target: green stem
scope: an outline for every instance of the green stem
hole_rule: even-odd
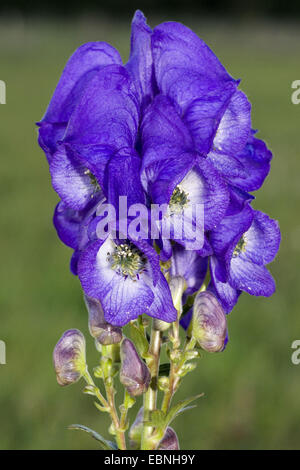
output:
[[[168,413],[172,399],[178,388],[180,384],[181,377],[178,374],[181,368],[184,364],[186,360],[185,353],[194,349],[196,342],[195,338],[191,338],[186,342],[180,361],[176,362],[172,361],[171,366],[169,377],[169,386],[164,395],[161,410],[166,414]],[[177,343],[174,343],[176,347]],[[174,348],[173,352],[176,349]]]
[[[152,411],[156,409],[157,394],[157,386],[159,367],[160,354],[161,342],[161,332],[152,328],[151,336],[149,354],[150,358],[147,362],[151,375],[151,380],[150,385],[148,390],[144,396],[144,421],[149,420],[150,415]],[[155,448],[155,443],[151,440],[151,436],[153,431],[153,427],[144,424],[143,428],[141,444],[141,450],[150,450]]]
[[[126,446],[125,433],[121,425],[116,408],[115,403],[115,391],[113,382],[112,369],[113,356],[114,352],[112,346],[102,346],[102,355],[101,364],[103,367],[104,384],[108,403],[109,407],[109,412],[111,417],[115,435],[116,440],[119,450],[126,450]]]

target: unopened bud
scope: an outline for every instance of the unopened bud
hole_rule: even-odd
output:
[[[86,370],[85,343],[85,339],[82,333],[76,329],[66,330],[54,348],[53,356],[54,366],[58,383],[62,386],[65,386],[77,382],[82,376]]]
[[[174,305],[178,312],[178,315],[181,316],[182,312],[182,297],[184,292],[186,288],[186,283],[184,278],[180,276],[175,276],[170,279],[169,285],[171,292]]]
[[[227,338],[227,326],[226,315],[216,297],[210,291],[205,291],[197,294],[194,303],[192,321],[192,334],[199,344],[201,348],[209,352],[218,352],[223,350],[226,344]]]
[[[135,420],[130,428],[129,433],[129,439],[130,447],[135,450],[139,449],[140,447],[141,439],[143,428],[143,421],[144,407],[141,407],[137,415]]]
[[[141,359],[138,354],[134,345],[129,339],[125,338],[121,345],[121,359],[120,382],[124,385],[131,396],[137,396],[142,394],[146,392],[148,388],[150,383],[151,377],[149,370],[147,366]]]
[[[122,332],[121,328],[112,325],[106,322],[101,304],[99,300],[89,297],[85,295],[84,298],[85,302],[89,315],[89,327],[90,333],[96,340],[98,342],[103,345],[110,345],[118,343],[122,340]]]
[[[168,427],[163,438],[160,442],[158,448],[158,450],[179,450],[179,444],[177,436],[173,428],[169,427]]]

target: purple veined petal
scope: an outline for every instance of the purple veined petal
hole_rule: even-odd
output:
[[[152,44],[155,72],[158,85],[160,91],[174,100],[181,108],[184,111],[189,104],[194,100],[204,98],[209,89],[211,94],[215,90],[219,91],[227,86],[228,81],[233,83],[233,93],[237,83],[230,76],[217,58],[205,43],[194,33],[190,29],[179,23],[173,22],[169,22],[159,25],[154,29],[152,37]]]
[[[227,82],[224,84],[218,85],[214,82],[213,88],[208,80],[208,82],[201,85],[198,92],[201,97],[193,100],[186,109],[183,118],[183,120],[193,137],[195,148],[200,154],[208,154],[212,147],[214,138],[219,126],[221,119],[225,112],[236,89],[236,84],[232,82]],[[196,84],[198,81],[196,78]]]
[[[174,157],[186,151],[193,150],[194,147],[192,137],[187,127],[182,120],[173,102],[166,96],[159,94],[154,99],[150,106],[145,111],[141,126],[143,149],[143,158],[145,161],[145,167],[157,160],[169,158],[171,153]],[[161,149],[166,151],[162,154]],[[154,159],[153,153],[156,154]]]
[[[223,176],[227,179],[229,183],[236,177],[241,178],[246,177],[246,173],[243,164],[235,156],[224,154],[217,150],[211,150],[208,155],[207,158],[214,166],[220,173]]]
[[[150,317],[156,318],[169,323],[176,321],[177,317],[177,311],[174,307],[170,290],[167,282],[163,274],[160,271],[159,275],[158,280],[155,286],[153,286],[153,282],[151,278],[147,275],[142,275],[143,281],[149,286],[150,286],[154,296],[153,302],[151,304],[147,313]]]
[[[245,260],[238,256],[232,258],[231,265],[229,282],[235,289],[242,290],[252,295],[269,297],[275,292],[276,288],[274,279],[266,268]]]
[[[243,191],[236,187],[231,185],[228,185],[230,196],[230,202],[228,206],[226,216],[239,214],[244,208],[246,205],[250,205],[251,203],[255,198],[254,196],[244,191]]]
[[[114,205],[117,211],[119,208],[120,197],[126,197],[126,204],[128,209],[135,204],[145,204],[145,196],[141,182],[140,173],[141,159],[132,150],[130,155],[119,154],[113,157],[109,162],[107,169],[107,186],[108,202]],[[124,215],[128,217],[128,212]]]
[[[78,211],[68,208],[62,200],[56,206],[53,218],[53,222],[58,235],[62,242],[66,245],[76,250],[78,244],[79,226],[82,220],[82,214]]]
[[[42,122],[39,126],[39,132],[38,141],[40,146],[45,153],[49,164],[50,163],[53,155],[56,151],[58,146],[58,142],[62,140],[65,133],[66,127],[66,123],[52,123]]]
[[[218,227],[210,232],[210,241],[214,254],[218,258],[218,263],[215,268],[215,275],[218,277],[219,281],[226,282],[228,278],[231,261],[234,249],[244,233],[249,229],[253,220],[253,210],[248,204],[238,214],[225,216],[219,224]]]
[[[254,191],[259,189],[262,185],[270,170],[270,163],[272,158],[272,154],[263,141],[251,136],[243,150],[236,155],[236,159],[243,165],[243,170],[242,174],[237,174],[231,177],[231,183],[235,186],[245,191]]]
[[[187,173],[185,177],[180,183],[180,188],[187,193],[191,205],[202,204],[204,208],[204,226],[205,230],[210,230],[216,227],[225,215],[228,206],[229,198],[229,192],[226,184],[215,169],[212,164],[200,156],[197,160],[197,164]]]
[[[104,198],[102,193],[100,190],[90,201],[82,211],[77,211],[69,207],[62,201],[58,203],[54,211],[53,222],[58,235],[62,242],[75,250],[84,246],[81,240],[83,238],[81,233],[85,225],[89,223],[89,219],[95,211],[98,204]]]
[[[209,285],[208,289],[216,295],[220,302],[224,310],[227,314],[230,313],[236,304],[241,293],[242,292],[238,290],[231,286],[229,282],[221,282],[216,275],[216,272],[218,268],[218,261],[216,257],[212,256],[210,259],[211,283]]]
[[[104,66],[111,64],[122,64],[122,60],[117,50],[105,42],[91,42],[81,46],[76,50],[67,63],[53,95],[45,115],[40,123],[39,140],[41,146],[48,154],[48,159],[57,150],[57,142],[62,139],[68,121],[86,85],[99,70]]]
[[[152,164],[145,170],[143,182],[147,181],[148,194],[150,195],[153,204],[168,204],[170,200],[174,190],[178,184],[180,184],[187,174],[194,166],[198,155],[190,153],[179,154],[177,158],[170,157],[170,158]]]
[[[100,144],[113,147],[117,150],[123,147],[128,147],[133,148],[135,144],[139,118],[139,109],[135,87],[128,73],[124,67],[117,65],[109,65],[102,68],[87,85],[82,96],[75,109],[70,119],[64,139],[65,142],[82,146]]]
[[[202,258],[210,256],[213,254],[213,250],[211,245],[208,239],[207,238],[208,235],[205,232],[204,237],[204,242],[203,247],[199,250],[197,250],[198,255],[202,257]]]
[[[206,275],[207,271],[207,258],[203,258],[199,256],[197,252],[190,250],[186,250],[182,245],[176,244],[173,248],[173,252],[170,271],[171,276],[181,276],[185,279],[187,286],[185,293],[186,295],[190,295],[197,291],[202,285]]]
[[[100,188],[97,185],[97,181],[94,182],[88,169],[87,165],[77,158],[74,153],[63,145],[61,145],[53,157],[50,164],[50,171],[52,180],[52,184],[55,190],[68,207],[79,211],[84,209]]]
[[[223,154],[235,155],[244,148],[251,133],[251,106],[245,94],[239,90],[237,90],[232,97],[220,122],[213,141],[213,149],[218,151]]]
[[[79,259],[78,268],[78,274],[84,291],[87,295],[99,300],[103,308],[105,318],[107,322],[115,326],[122,326],[144,313],[148,313],[150,306],[154,299],[154,295],[150,287],[146,285],[142,279],[137,280],[133,280],[129,277],[126,278],[119,274],[112,268],[108,258],[109,254],[114,250],[114,242],[109,237],[104,241],[98,241],[93,243],[86,248]]]
[[[78,263],[81,253],[81,251],[79,250],[77,250],[73,252],[70,262],[70,270],[73,275],[76,276],[78,275]]]
[[[65,144],[65,148],[66,148],[69,154],[74,155],[74,159],[79,159],[90,171],[97,181],[100,186],[103,190],[107,194],[106,172],[109,161],[115,154],[115,149],[111,146],[100,144],[82,146],[74,144]]]
[[[228,250],[232,250],[242,235],[248,230],[252,223],[254,215],[253,209],[247,204],[240,213],[233,215],[226,215],[219,224],[218,227],[210,232],[210,241],[215,255],[219,257],[225,256]]]
[[[240,258],[246,261],[250,261],[259,265],[265,265],[273,261],[278,251],[281,239],[281,236],[278,222],[272,219],[266,214],[259,211],[254,211],[254,218],[250,227],[244,236],[245,240],[245,250],[241,251],[239,255]]]
[[[67,63],[42,121],[54,123],[59,122],[67,122],[83,90],[92,77],[104,66],[112,64],[117,64],[122,65],[122,60],[118,51],[108,44],[104,42],[90,42],[81,46],[76,50]]]
[[[146,18],[141,11],[137,10],[134,15],[131,27],[131,48],[129,61],[125,66],[135,83],[141,105],[143,109],[150,103],[155,91],[155,82],[153,68],[153,63],[151,45],[151,40],[152,30],[147,24]]]

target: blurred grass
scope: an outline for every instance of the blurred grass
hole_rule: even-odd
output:
[[[36,142],[35,122],[41,118],[67,58],[82,43],[91,40],[105,40],[118,47],[125,60],[128,56],[129,25],[104,18],[84,18],[67,23],[40,20],[0,19],[0,78],[7,83],[7,105],[0,105],[1,185],[1,267],[0,300],[1,313],[0,338],[7,342],[7,366],[0,366],[0,449],[59,449],[98,448],[89,436],[66,430],[68,423],[83,423],[106,435],[108,419],[97,412],[89,398],[81,394],[82,383],[62,390],[57,386],[52,366],[52,349],[65,328],[77,327],[87,334],[87,316],[83,305],[79,283],[68,271],[70,251],[60,243],[52,226],[51,219],[57,197],[51,188],[46,161]],[[178,394],[178,398],[204,391],[205,395],[196,409],[178,418],[176,424],[182,448],[197,449],[223,449],[300,448],[300,368],[291,364],[291,342],[300,337],[300,239],[299,138],[300,106],[291,105],[291,82],[300,78],[299,56],[300,34],[297,25],[206,22],[203,18],[184,19],[213,49],[234,77],[242,79],[242,88],[249,96],[253,106],[253,125],[260,130],[259,136],[267,141],[274,154],[272,170],[254,205],[280,221],[283,238],[280,253],[270,269],[277,280],[277,292],[271,299],[255,298],[244,295],[229,318],[230,342],[226,351],[219,355],[205,355],[197,370],[187,380]],[[87,341],[90,367],[97,363],[92,341]],[[152,19],[154,24],[165,18]]]

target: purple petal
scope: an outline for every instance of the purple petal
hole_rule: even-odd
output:
[[[61,145],[53,157],[50,164],[50,171],[52,180],[52,184],[55,190],[68,207],[78,210],[83,210],[96,193],[97,189],[92,183],[91,179],[87,171],[87,165],[77,158],[71,150],[62,145]]]
[[[229,283],[236,289],[242,290],[252,295],[269,297],[275,292],[276,286],[273,278],[266,268],[245,260],[238,256],[232,259],[231,264]]]
[[[253,211],[250,206],[246,205],[240,213],[224,217],[216,229],[211,231],[210,236],[210,241],[215,255],[218,259],[218,263],[215,267],[215,274],[221,282],[225,282],[228,277],[230,264],[233,252],[242,235],[246,232],[251,225],[253,218]]]
[[[221,304],[223,309],[226,313],[230,313],[233,308],[236,304],[238,300],[239,296],[241,292],[230,285],[229,282],[221,282],[215,272],[218,270],[218,261],[216,257],[212,256],[210,259],[211,283],[209,286],[209,290],[215,293]]]
[[[40,126],[40,143],[43,149],[51,154],[55,152],[57,141],[61,139],[65,130],[68,121],[87,84],[98,71],[104,66],[111,64],[123,64],[118,51],[108,44],[103,42],[92,42],[83,45],[76,50],[67,63],[49,105],[44,117],[38,125]]]
[[[142,280],[133,280],[129,277],[125,278],[112,269],[110,264],[107,259],[108,253],[114,249],[114,242],[109,238],[104,242],[100,241],[90,244],[81,256],[78,265],[78,273],[83,289],[87,295],[100,300],[106,321],[115,326],[122,326],[144,313],[148,313],[150,306],[154,299],[154,295],[150,287]]]
[[[58,235],[62,242],[71,248],[76,249],[78,244],[79,227],[82,220],[82,215],[79,211],[75,211],[65,205],[63,201],[60,201],[57,205],[55,209],[53,220],[54,225]]]
[[[118,65],[111,65],[102,68],[88,84],[70,119],[64,142],[84,146],[88,145],[101,144],[114,147],[117,150],[123,147],[134,147],[139,120],[137,98],[134,84],[125,68]]]
[[[170,272],[171,276],[182,276],[185,280],[187,285],[187,289],[185,292],[186,295],[190,295],[197,291],[201,286],[205,278],[207,270],[207,258],[203,258],[198,255],[196,251],[186,250],[181,245],[176,244],[173,248],[172,262]]]
[[[217,58],[204,42],[194,33],[190,29],[179,23],[169,22],[157,26],[154,30],[152,38],[153,55],[154,61],[156,78],[160,91],[174,100],[180,107],[183,111],[195,99],[204,99],[209,89],[211,93],[215,90],[221,91],[222,86],[226,87],[228,82],[232,82],[234,91],[237,83],[231,78]]]
[[[268,149],[266,145],[263,141],[251,136],[243,150],[236,155],[236,159],[242,164],[243,169],[241,173],[232,176],[230,180],[231,183],[241,189],[247,191],[254,191],[259,189],[262,185],[270,170],[270,162],[272,158],[272,154]]]
[[[149,277],[143,276],[143,281],[150,286],[152,291],[154,295],[154,299],[149,309],[146,313],[152,317],[157,318],[166,322],[172,322],[176,321],[177,317],[177,312],[173,304],[171,293],[167,282],[163,274],[159,272],[159,277],[157,282],[155,286],[153,286],[153,281]]]
[[[138,10],[135,14],[132,22],[131,31],[131,48],[129,61],[126,65],[126,69],[128,70],[134,81],[138,92],[140,102],[143,108],[150,102],[153,96],[154,92],[153,62],[152,58],[151,41],[152,30],[148,25],[145,17],[142,12]]]
[[[223,115],[218,127],[213,143],[214,150],[216,150],[224,154],[234,155],[243,149],[246,144],[251,131],[251,114],[250,116],[251,106],[245,94],[238,90],[232,97],[224,114]]]
[[[251,226],[245,235],[246,244],[245,246],[245,250],[240,253],[239,257],[246,261],[250,261],[259,265],[265,265],[273,261],[278,251],[280,243],[281,237],[279,226],[277,221],[272,219],[266,214],[259,211],[254,211],[254,219]]]

